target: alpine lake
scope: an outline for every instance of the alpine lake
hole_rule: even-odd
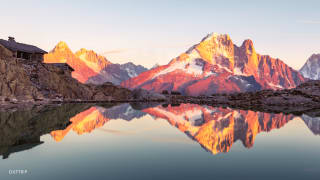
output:
[[[305,180],[310,179],[320,179],[320,118],[315,115],[305,114],[298,116],[287,114],[273,114],[269,113],[192,104],[65,104],[43,107],[36,107],[26,110],[9,110],[0,112],[0,180],[21,179],[26,180],[43,179],[47,180],[68,179],[101,179],[120,180],[124,179],[137,180],[146,179],[150,180],[165,179],[235,179],[239,180],[246,179],[260,180],[293,179]]]

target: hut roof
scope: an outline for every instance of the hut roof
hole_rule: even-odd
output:
[[[65,63],[49,63],[47,64],[51,64],[57,67],[62,68],[66,67],[70,69],[71,71],[75,71],[74,70],[69,64]]]
[[[20,51],[30,53],[35,53],[46,54],[47,52],[35,46],[21,43],[16,42],[13,38],[13,40],[6,40],[0,39],[0,44],[7,48],[8,49],[12,51]]]

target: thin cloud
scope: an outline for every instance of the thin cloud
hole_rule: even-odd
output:
[[[116,54],[123,53],[128,51],[128,49],[114,49],[116,50],[112,50],[103,52],[104,55],[112,54]]]
[[[320,24],[320,21],[314,20],[305,20],[303,21],[299,21],[299,23],[308,24]]]
[[[143,129],[131,130],[132,131],[128,130],[128,131],[115,130],[104,128],[99,128],[98,130],[108,133],[119,135],[129,135],[141,133],[147,131],[149,131],[159,128],[158,126],[150,126],[152,127],[141,128]]]
[[[121,131],[109,129],[99,128],[98,130],[108,133],[118,135],[128,135],[135,134],[135,132],[125,131]]]
[[[159,45],[152,46],[149,48],[159,48],[163,49],[176,48],[183,48],[190,47],[196,43],[192,44],[189,44],[181,43],[179,44],[171,44],[159,46]]]
[[[194,141],[190,140],[192,139],[180,138],[168,138],[162,137],[164,138],[160,137],[156,137],[158,138],[153,138],[151,139],[155,142],[159,142],[172,143],[177,143],[190,144],[194,144]]]
[[[108,51],[103,52],[102,54],[106,55],[111,54],[117,54],[124,53],[130,51],[135,51],[139,52],[143,51],[141,52],[147,51],[147,52],[151,50],[158,49],[165,49],[176,48],[180,48],[184,47],[183,48],[192,46],[194,44],[168,44],[167,46],[165,45],[162,46],[156,45],[153,46],[153,45],[146,47],[138,48],[122,49],[116,49]]]

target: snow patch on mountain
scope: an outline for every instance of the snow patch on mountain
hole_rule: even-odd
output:
[[[231,115],[232,117],[232,112],[228,112],[230,113],[225,114],[227,115],[221,116],[216,120],[218,121],[222,121],[220,120],[228,119]]]
[[[166,69],[158,73],[153,76],[153,79],[161,75],[165,74],[178,70],[180,70],[188,74],[190,74],[196,76],[201,76],[203,73],[203,66],[193,61],[189,62],[182,61],[184,62],[178,61],[180,62],[175,62],[170,66]]]
[[[198,110],[190,110],[185,112],[185,115],[189,120],[190,121],[194,124],[195,121],[201,119],[202,117],[203,112],[201,110],[197,109]]]
[[[138,75],[134,70],[127,68],[125,68],[125,70],[128,74],[130,78],[134,77]]]
[[[94,72],[99,73],[99,72],[101,68],[97,63],[89,61],[86,59],[86,54],[82,54],[79,56],[79,60],[80,59],[90,68],[94,71]]]
[[[276,90],[277,89],[283,89],[284,87],[280,85],[277,85],[271,82],[267,84],[272,87],[272,88]]]
[[[234,70],[233,74],[234,73],[236,75],[245,76],[249,76],[247,74],[243,73],[239,67],[235,67]]]

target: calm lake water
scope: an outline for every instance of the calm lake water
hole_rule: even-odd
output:
[[[108,179],[112,180],[125,179],[224,179],[304,179],[320,179],[320,118],[305,115],[298,117],[291,115],[266,113],[196,105],[192,104],[170,105],[141,105],[137,104],[103,105],[72,104],[57,107],[37,108],[28,111],[0,112],[0,176],[0,180],[19,179],[29,180],[42,179],[48,180],[67,179]],[[23,170],[23,174],[13,174],[13,170]]]

